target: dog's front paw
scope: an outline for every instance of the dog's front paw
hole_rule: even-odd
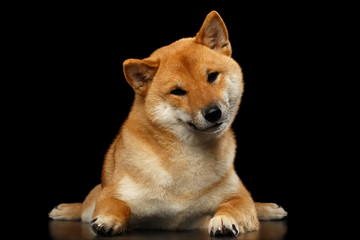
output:
[[[124,232],[126,228],[126,223],[125,223],[116,217],[111,215],[107,215],[105,216],[98,216],[94,218],[91,222],[91,227],[96,234],[106,236],[116,235],[120,234]]]
[[[224,215],[220,215],[215,217],[210,220],[208,229],[210,236],[226,236],[224,235],[232,236],[236,236],[241,232],[239,228],[239,226],[236,222],[232,217],[228,217]]]
[[[259,222],[255,214],[255,216],[249,214],[249,215],[243,214],[241,219],[236,219],[229,215],[219,215],[214,217],[210,220],[208,229],[210,236],[236,236],[240,233],[244,233],[250,231],[254,231],[259,229]]]

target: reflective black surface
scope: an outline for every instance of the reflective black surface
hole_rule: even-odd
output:
[[[200,239],[198,240],[207,239],[228,239],[251,240],[284,240],[287,232],[287,221],[261,221],[260,231],[241,234],[236,238],[234,237],[224,237],[220,238],[210,237],[205,229],[203,230],[181,231],[164,231],[136,230],[130,231],[118,236],[106,237],[96,236],[91,229],[89,224],[83,223],[79,221],[55,221],[49,220],[49,234],[50,238],[58,240],[72,239],[76,240],[99,239],[140,240],[145,239],[155,240],[160,239],[181,240]]]

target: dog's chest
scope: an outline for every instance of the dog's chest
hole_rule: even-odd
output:
[[[171,165],[166,167],[160,164],[161,160],[151,154],[147,154],[147,159],[141,162],[146,163],[138,167],[142,169],[138,177],[147,179],[145,182],[132,176],[124,176],[121,180],[119,186],[119,194],[124,201],[128,203],[131,209],[133,222],[141,222],[148,218],[147,224],[151,226],[151,222],[155,219],[163,219],[166,226],[162,226],[169,229],[178,227],[180,221],[191,221],[195,216],[197,222],[206,215],[212,214],[216,210],[222,199],[221,193],[216,189],[212,187],[225,174],[229,164],[230,159],[223,159],[219,161],[216,159],[211,151],[200,150],[192,151],[192,149],[177,154],[172,160]]]
[[[188,191],[184,190],[185,185],[189,186],[191,183],[181,180],[184,186],[181,186],[174,182],[167,186],[163,186],[149,182],[148,184],[143,184],[137,183],[128,177],[124,177],[122,181],[122,199],[127,202],[131,209],[131,227],[152,228],[161,228],[170,230],[198,228],[198,225],[204,217],[212,215],[216,210],[220,202],[219,200],[213,200],[207,201],[205,194],[198,194],[189,189]],[[196,185],[196,181],[191,184]]]

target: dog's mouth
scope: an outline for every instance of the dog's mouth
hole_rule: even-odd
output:
[[[193,124],[194,123],[189,122],[187,123],[189,127],[193,130],[201,132],[214,133],[215,133],[222,129],[221,126],[222,126],[224,122],[222,122],[216,123],[209,127],[204,128],[200,128]]]

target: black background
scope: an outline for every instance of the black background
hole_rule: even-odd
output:
[[[133,90],[126,82],[122,72],[122,62],[129,58],[145,58],[158,48],[182,38],[195,36],[207,14],[212,10],[217,10],[227,26],[233,50],[232,56],[241,66],[244,74],[245,90],[238,115],[233,125],[237,137],[238,147],[235,164],[238,174],[256,201],[278,203],[288,211],[290,225],[292,211],[296,208],[290,198],[297,179],[293,173],[302,168],[304,151],[311,148],[311,143],[304,142],[301,138],[306,130],[306,121],[301,114],[307,95],[303,88],[304,71],[310,68],[308,50],[321,23],[314,21],[312,5],[288,5],[269,3],[245,4],[240,2],[234,6],[226,4],[189,5],[169,2],[165,7],[141,4],[119,6],[102,4],[21,6],[18,13],[9,20],[16,23],[9,36],[14,50],[12,57],[20,66],[12,78],[21,97],[18,132],[13,140],[16,146],[15,154],[24,153],[18,175],[24,177],[34,195],[28,197],[35,207],[30,209],[46,226],[48,212],[59,203],[70,202],[81,202],[92,188],[99,183],[102,164],[106,151],[129,112],[133,98]],[[21,83],[15,79],[19,76]]]

